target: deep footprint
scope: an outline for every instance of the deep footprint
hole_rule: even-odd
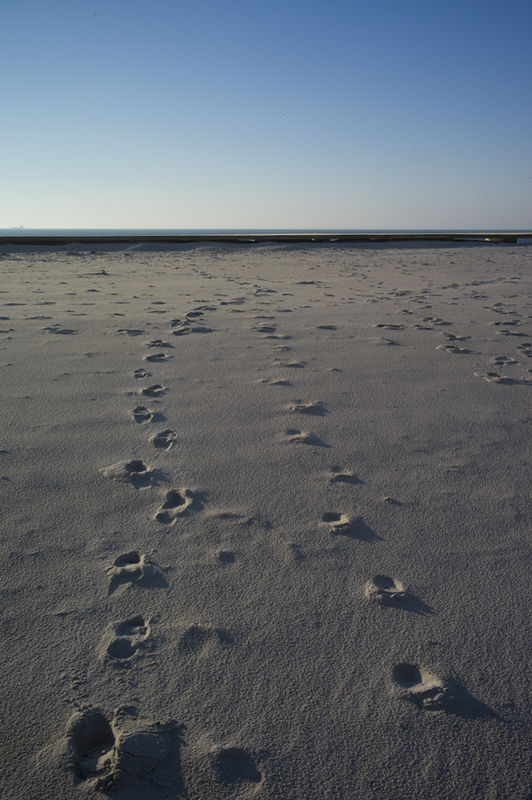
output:
[[[450,699],[450,694],[444,682],[435,675],[422,667],[407,663],[402,663],[394,667],[392,674],[393,680],[398,688],[399,697],[413,702],[426,710],[441,710]]]
[[[193,502],[193,497],[190,491],[185,488],[176,490],[172,490],[167,493],[165,501],[158,510],[155,516],[155,520],[165,524],[174,524],[179,516],[183,515]]]
[[[153,414],[150,410],[143,406],[137,406],[132,412],[134,420],[139,424],[150,422],[153,418]]]
[[[399,602],[405,598],[406,594],[406,588],[402,582],[393,578],[382,575],[376,575],[373,579],[368,581],[365,585],[364,592],[367,598],[378,602],[384,605]]]
[[[170,429],[166,429],[150,438],[151,443],[158,449],[170,450],[173,446],[177,437],[176,432]]]

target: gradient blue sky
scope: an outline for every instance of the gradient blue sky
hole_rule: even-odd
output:
[[[430,0],[305,1],[170,0],[18,0],[2,7],[0,227],[301,228],[528,228],[532,227],[532,3],[528,0],[435,3]]]

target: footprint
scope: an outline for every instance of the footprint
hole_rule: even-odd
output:
[[[382,604],[393,604],[404,599],[406,595],[406,588],[402,582],[390,577],[382,575],[376,575],[374,578],[366,582],[364,589],[364,593],[367,598],[378,602]]]
[[[402,699],[412,701],[424,709],[437,711],[443,708],[451,698],[449,691],[442,679],[420,666],[407,663],[402,663],[394,667],[392,674],[393,680],[398,690],[398,696]]]
[[[67,745],[71,753],[74,767],[78,778],[90,782],[95,789],[104,790],[114,783],[115,776],[114,751],[116,738],[112,725],[103,713],[95,707],[76,714],[71,718],[67,732]]]
[[[328,447],[325,443],[311,432],[303,431],[296,429],[287,429],[286,432],[287,438],[289,443],[300,444],[306,444],[315,446]]]
[[[272,333],[276,331],[276,326],[274,325],[269,325],[265,323],[257,326],[253,326],[252,330],[259,332],[268,333]]]
[[[144,330],[136,329],[118,329],[118,333],[126,334],[130,336],[137,336],[142,335],[146,332]]]
[[[158,449],[163,449],[167,451],[172,448],[177,437],[176,432],[170,429],[167,429],[163,431],[156,434],[150,438],[150,442]]]
[[[153,418],[153,412],[143,406],[137,406],[132,412],[133,417],[135,421],[139,424],[150,422]]]
[[[117,557],[112,567],[106,570],[110,582],[108,596],[119,590],[122,592],[131,584],[142,581],[149,581],[155,577],[155,569],[153,565],[145,554],[141,555],[136,551],[131,551]]]
[[[508,376],[501,375],[495,372],[479,373],[475,372],[474,375],[485,380],[489,382],[501,384],[511,385],[532,384],[532,379],[518,379],[512,378]]]
[[[385,330],[404,330],[405,325],[401,324],[397,324],[379,323],[381,324],[376,324],[372,326],[376,328],[381,328]]]
[[[356,477],[354,470],[344,469],[342,470],[337,467],[333,467],[329,474],[329,478],[330,482],[336,482],[352,484],[361,484],[364,482]]]
[[[158,397],[164,393],[166,387],[160,384],[156,384],[151,386],[143,388],[139,393],[141,395],[153,397]]]
[[[65,335],[75,335],[79,334],[79,330],[74,329],[62,328],[58,324],[53,326],[49,326],[42,329],[51,333]]]
[[[441,344],[436,347],[437,350],[453,353],[460,354],[471,354],[474,352],[467,348],[462,348],[452,344]]]
[[[306,401],[308,402],[297,401],[289,405],[289,408],[292,412],[313,415],[322,416],[328,413],[325,405],[320,401],[314,402]]]
[[[216,556],[219,561],[224,564],[230,564],[235,562],[235,553],[230,550],[217,550]]]
[[[178,647],[179,652],[184,655],[190,655],[198,652],[202,650],[209,644],[215,646],[221,644],[227,644],[232,642],[231,637],[224,631],[211,627],[204,626],[196,624],[193,624],[188,626],[179,638]]]
[[[161,348],[163,347],[168,348],[172,348],[172,345],[170,343],[166,342],[161,339],[155,339],[151,341],[144,343],[148,348]]]
[[[218,780],[223,786],[236,788],[241,784],[258,784],[262,782],[262,775],[257,766],[255,760],[250,753],[243,749],[238,747],[226,747],[216,746],[211,751],[211,758]]]
[[[347,535],[350,531],[352,520],[350,516],[336,512],[327,512],[322,515],[322,520],[329,525],[334,533]]]
[[[121,481],[131,482],[137,488],[146,488],[150,485],[153,475],[153,470],[140,459],[135,459],[130,461],[122,461],[100,470],[99,471],[106,477]]]
[[[114,626],[114,630],[115,636],[106,648],[106,654],[111,658],[121,661],[126,661],[133,657],[139,648],[143,646],[150,633],[149,621],[140,615]]]
[[[349,515],[338,512],[327,512],[322,515],[322,520],[329,528],[334,535],[342,535],[353,539],[357,539],[363,541],[376,541],[382,538],[375,533],[365,521],[362,517],[350,517]]]
[[[518,345],[516,349],[520,352],[522,352],[526,357],[531,358],[532,358],[532,342],[527,342],[529,343],[524,343],[520,345]]]
[[[143,357],[143,360],[149,362],[161,362],[167,360],[168,356],[163,352],[151,354]]]
[[[501,355],[503,356],[497,356],[491,359],[490,358],[490,363],[499,366],[509,366],[518,364],[519,362],[507,356]]]
[[[136,370],[135,370],[133,374],[136,379],[143,379],[149,376],[150,374],[146,369],[140,368]]]
[[[305,368],[306,362],[294,360],[290,361],[275,360],[274,364],[275,366],[285,368],[296,368],[294,369]]]
[[[460,335],[451,333],[443,333],[444,337],[449,341],[462,341],[466,340],[470,338],[469,336]]]
[[[319,325],[315,328],[322,330],[337,330],[337,326],[335,325]]]
[[[194,499],[192,494],[187,488],[180,488],[182,489],[172,490],[167,493],[165,501],[155,515],[154,519],[165,524],[174,524],[179,516],[183,515],[192,504]]]

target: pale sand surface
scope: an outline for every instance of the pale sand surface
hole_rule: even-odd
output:
[[[0,442],[2,694],[0,797],[4,800],[68,800],[100,796],[98,787],[118,800],[250,798],[395,800],[464,798],[526,800],[531,796],[532,671],[530,638],[532,379],[532,249],[522,246],[206,246],[197,246],[40,249],[4,248],[0,261],[0,358],[2,429]],[[165,389],[152,397],[141,392],[157,384]]]

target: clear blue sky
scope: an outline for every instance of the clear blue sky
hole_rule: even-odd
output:
[[[363,0],[271,0],[17,0],[2,7],[2,38],[0,54],[1,112],[0,227],[297,228],[530,228],[532,224],[532,3],[528,0],[448,0]]]

